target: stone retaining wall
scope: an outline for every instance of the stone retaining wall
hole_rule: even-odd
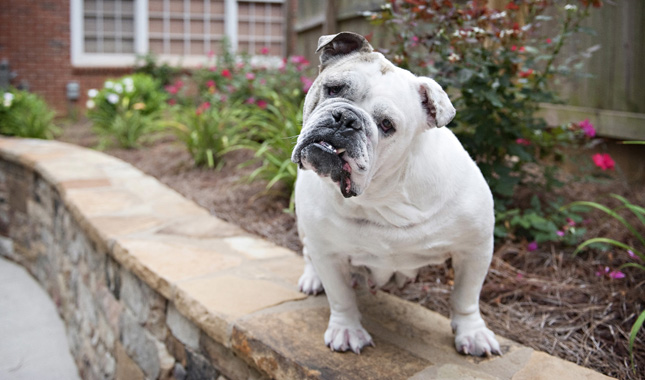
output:
[[[200,207],[123,162],[97,152],[57,142],[0,138],[0,254],[25,266],[51,295],[65,323],[73,356],[83,379],[273,379],[390,379],[467,378],[502,379],[605,378],[599,374],[500,338],[505,356],[486,359],[466,357],[455,352],[448,320],[419,306],[381,293],[360,293],[359,299],[365,326],[375,338],[376,348],[367,348],[361,355],[332,353],[321,342],[329,313],[324,296],[307,298],[297,291],[296,283],[302,267],[301,258],[214,217]]]

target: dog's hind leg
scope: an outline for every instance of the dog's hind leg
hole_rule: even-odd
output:
[[[492,238],[489,244],[485,244],[470,252],[458,252],[452,255],[452,262],[455,272],[454,288],[451,297],[451,324],[455,334],[455,346],[460,353],[480,356],[494,354],[501,354],[500,347],[493,332],[487,328],[485,323],[480,314],[479,305],[479,298],[483,283],[487,273],[492,256]]]

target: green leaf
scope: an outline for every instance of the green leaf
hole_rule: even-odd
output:
[[[645,321],[645,310],[643,310],[637,319],[632,327],[630,334],[629,343],[629,349],[631,361],[632,368],[635,372],[635,368],[633,352],[633,348],[636,337],[643,324]]]

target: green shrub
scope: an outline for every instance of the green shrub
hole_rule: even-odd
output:
[[[0,103],[0,134],[19,137],[47,139],[51,139],[61,131],[52,123],[55,113],[46,103],[41,97],[35,94],[11,88],[4,92],[2,100]]]
[[[100,147],[105,147],[114,142],[125,148],[133,148],[139,145],[143,137],[149,137],[151,133],[159,130],[159,123],[167,97],[166,93],[159,90],[159,82],[146,74],[136,74],[118,79],[106,81],[102,90],[91,89],[88,93],[90,99],[87,103],[89,119],[93,122],[94,129],[100,138]]]
[[[568,57],[567,64],[556,65],[555,60],[567,38],[583,30],[581,23],[589,14],[591,6],[600,2],[582,2],[579,6],[568,5],[563,1],[548,2],[540,0],[510,1],[502,12],[486,7],[485,2],[470,1],[465,4],[436,0],[423,0],[413,1],[391,0],[382,11],[371,16],[373,23],[388,26],[393,46],[384,53],[395,63],[417,74],[432,76],[447,90],[458,112],[451,126],[473,158],[477,161],[493,192],[498,219],[498,237],[507,236],[513,229],[508,218],[524,220],[526,238],[554,236],[556,223],[544,223],[536,218],[551,219],[551,212],[557,213],[557,207],[541,207],[526,211],[518,209],[512,199],[519,185],[546,192],[561,184],[557,180],[557,169],[564,156],[559,148],[568,143],[561,130],[548,128],[544,120],[536,116],[540,102],[557,102],[557,95],[547,86],[557,74],[570,73],[578,57]],[[536,166],[542,170],[536,175]],[[539,161],[540,165],[527,166]]]
[[[196,165],[206,165],[211,168],[221,164],[220,158],[227,149],[238,142],[243,136],[249,115],[248,109],[239,103],[230,104],[221,102],[212,103],[204,102],[197,107],[174,107],[172,115],[174,119],[166,124],[171,126],[177,136],[186,146],[193,158]]]
[[[254,159],[245,164],[260,162],[260,166],[250,174],[248,180],[262,179],[267,181],[266,191],[270,191],[279,183],[283,183],[282,194],[291,198],[289,210],[293,211],[293,193],[297,172],[297,167],[291,160],[291,154],[302,125],[302,112],[304,100],[299,103],[294,103],[289,99],[282,98],[278,93],[267,94],[269,101],[266,108],[256,110],[248,121],[248,124],[251,128],[245,138],[239,142],[235,148],[248,148],[255,151]]]
[[[159,63],[158,58],[155,54],[151,53],[144,55],[139,55],[135,64],[135,73],[140,74],[145,74],[156,79],[159,83],[160,89],[174,81],[181,73],[181,68],[171,66],[167,63]]]
[[[304,57],[296,56],[285,58],[281,62],[274,57],[262,56],[254,62],[247,56],[235,57],[227,50],[222,56],[209,58],[204,67],[195,71],[193,75],[202,98],[209,101],[240,102],[247,104],[254,104],[264,109],[275,93],[283,100],[298,103],[304,98],[306,92],[311,84],[308,74],[309,63]]]

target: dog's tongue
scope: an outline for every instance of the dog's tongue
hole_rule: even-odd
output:
[[[311,164],[315,172],[319,175],[325,177],[330,177],[332,181],[339,184],[340,190],[343,196],[348,198],[356,195],[351,189],[351,166],[339,156],[339,150],[342,154],[343,150],[337,149],[327,142],[320,142],[318,143],[313,143],[302,149],[302,158]]]

